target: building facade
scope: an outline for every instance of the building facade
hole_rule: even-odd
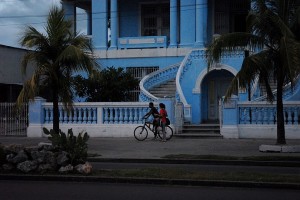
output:
[[[86,31],[93,43],[98,61],[102,68],[111,67],[120,67],[132,71],[135,76],[141,79],[138,102],[160,102],[165,98],[170,98],[183,104],[184,120],[191,124],[221,122],[224,126],[228,124],[228,135],[237,132],[241,124],[252,124],[247,119],[249,107],[244,104],[248,99],[248,94],[245,89],[240,89],[236,93],[232,104],[227,104],[223,107],[219,105],[231,81],[240,69],[245,55],[243,51],[223,55],[221,62],[208,69],[205,51],[206,47],[220,34],[242,31],[246,30],[245,24],[247,14],[251,7],[251,0],[242,0],[159,0],[64,0],[62,3],[67,17],[76,23],[76,7],[85,10],[87,18]],[[274,111],[266,109],[261,104],[255,107],[257,114],[255,119],[257,123],[274,124],[269,116],[274,115]],[[284,101],[292,101],[294,108],[299,100],[299,89],[297,85],[292,93],[286,88]],[[258,87],[253,89],[251,98],[256,102],[263,101],[263,92]],[[172,82],[163,95],[156,93],[154,89],[165,84]],[[291,124],[298,124],[298,115],[300,111],[297,106],[297,110],[285,115],[292,115]],[[222,129],[225,135],[226,129]],[[240,137],[234,135],[229,137]],[[244,105],[239,108],[239,104]]]
[[[26,50],[24,49],[6,46],[4,45],[0,45],[0,102],[15,102],[22,88],[23,84],[28,77],[32,74],[33,67],[32,65],[28,66],[28,70],[25,76],[21,72],[21,66],[22,60],[25,54],[26,54]]]

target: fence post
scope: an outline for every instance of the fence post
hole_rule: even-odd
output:
[[[43,103],[45,103],[47,101],[41,97],[35,97],[33,101],[31,100],[29,103],[29,124],[27,130],[27,137],[41,137],[43,136],[42,127],[44,123],[44,114]]]
[[[222,118],[223,122],[221,128],[221,134],[222,134],[224,138],[239,138],[238,127],[239,118],[238,113],[238,97],[233,95],[231,98],[229,98],[225,103],[223,100],[222,105],[222,114],[223,114]]]
[[[181,134],[182,132],[182,127],[184,122],[183,117],[184,119],[183,114],[184,116],[183,111],[183,103],[181,102],[176,102],[175,107],[175,124],[176,134]]]

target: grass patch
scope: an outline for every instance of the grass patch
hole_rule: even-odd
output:
[[[300,161],[300,156],[258,156],[240,157],[230,156],[210,155],[202,155],[182,154],[172,154],[163,157],[161,158],[170,159],[182,159],[201,160],[234,160],[260,161]]]
[[[178,179],[201,180],[211,180],[234,181],[243,181],[264,182],[297,183],[300,183],[300,175],[275,174],[246,172],[226,172],[204,171],[203,172],[197,171],[190,171],[179,169],[173,169],[151,168],[146,168],[144,169],[108,170],[102,170],[94,171],[93,175],[104,177],[122,177],[145,178],[153,178],[174,179]]]

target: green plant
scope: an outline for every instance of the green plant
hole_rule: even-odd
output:
[[[61,151],[66,151],[69,155],[71,164],[76,164],[83,163],[86,161],[87,157],[88,146],[87,142],[89,138],[89,136],[86,131],[85,133],[81,132],[77,135],[79,136],[74,136],[72,129],[68,129],[68,133],[66,134],[60,130],[59,129],[58,135],[52,128],[49,132],[49,130],[45,128],[43,128],[44,134],[49,135],[48,139],[52,142],[52,145],[56,148]]]
[[[88,78],[85,78],[80,75],[74,77],[73,84],[77,93],[78,97],[86,98],[86,101],[91,102],[112,102],[131,101],[131,95],[130,91],[131,91],[138,87],[139,81],[133,77],[131,73],[121,68],[107,67],[109,68],[104,69],[100,71],[95,70],[90,74]]]
[[[25,76],[29,64],[34,64],[33,70],[24,85],[17,99],[17,104],[20,105],[24,102],[28,102],[28,100],[32,99],[41,93],[42,95],[47,91],[47,96],[52,100],[53,106],[53,129],[57,132],[59,132],[59,102],[62,102],[65,107],[69,109],[72,107],[74,95],[74,87],[71,80],[74,73],[81,72],[91,73],[98,65],[93,55],[93,46],[88,37],[73,31],[74,26],[72,21],[65,18],[66,15],[64,9],[57,6],[53,6],[50,11],[43,31],[38,30],[32,26],[26,26],[23,33],[21,33],[20,44],[26,49],[31,49],[31,51],[27,51],[22,60],[21,65],[22,72]]]

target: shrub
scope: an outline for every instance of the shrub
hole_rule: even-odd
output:
[[[66,151],[69,155],[71,164],[78,164],[83,163],[86,161],[88,148],[87,142],[89,138],[87,132],[83,133],[84,132],[80,132],[77,137],[75,136],[74,135],[72,129],[69,129],[67,134],[66,134],[60,130],[59,129],[59,133],[56,133],[52,128],[49,132],[49,130],[45,128],[43,128],[44,134],[49,135],[48,139],[52,142],[53,147],[56,148],[61,151]]]

